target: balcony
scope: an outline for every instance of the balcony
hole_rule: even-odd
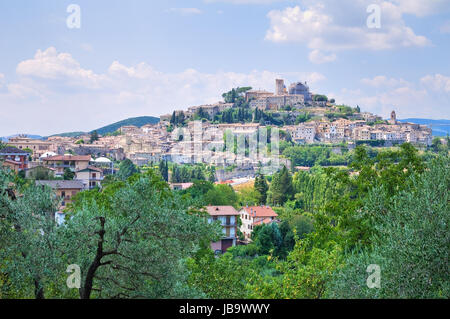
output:
[[[231,222],[229,223],[222,223],[222,226],[225,227],[236,227],[237,225],[237,223],[236,222],[232,223]]]

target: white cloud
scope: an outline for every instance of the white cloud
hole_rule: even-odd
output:
[[[0,89],[2,87],[5,80],[5,78],[4,74],[0,73]]]
[[[304,10],[300,6],[288,7],[282,10],[272,10],[267,14],[270,21],[270,27],[266,34],[266,40],[274,42],[284,42],[303,43],[311,50],[310,57],[311,62],[329,62],[336,59],[335,51],[360,49],[376,51],[408,47],[421,47],[429,45],[430,41],[424,36],[418,35],[409,27],[405,23],[402,17],[403,11],[399,6],[387,1],[380,2],[382,25],[380,29],[371,29],[367,27],[366,22],[368,15],[365,10],[372,1],[366,0],[343,0],[338,2],[325,0],[318,4],[309,0],[304,0],[307,6]],[[329,52],[328,56],[324,52]]]
[[[332,53],[334,54],[327,55],[323,53],[319,50],[314,50],[310,52],[309,56],[309,60],[314,63],[317,64],[321,64],[335,61],[337,57],[336,54]]]
[[[440,74],[435,74],[433,75],[428,75],[422,78],[421,80],[422,84],[426,86],[432,90],[438,92],[449,92],[450,94],[450,77],[445,76]]]
[[[167,10],[167,12],[172,13],[174,13],[186,16],[187,15],[198,15],[203,13],[200,9],[196,8],[171,8]]]
[[[369,111],[387,118],[392,110],[396,110],[400,118],[416,117],[433,118],[450,118],[450,78],[439,74],[425,76],[416,83],[411,83],[401,79],[389,78],[385,76],[378,76],[371,79],[363,79],[360,81],[377,89],[375,92],[368,90],[354,90],[342,89],[339,94],[334,94],[336,100],[354,106],[359,105],[363,111]]]
[[[221,94],[235,87],[249,86],[274,91],[275,79],[281,77],[291,81],[307,81],[312,88],[325,79],[325,75],[315,72],[299,72],[279,73],[261,70],[256,70],[246,73],[218,71],[213,73],[205,73],[191,68],[175,73],[162,72],[145,63],[129,66],[114,60],[104,73],[96,73],[85,68],[68,53],[59,53],[53,47],[44,51],[38,50],[34,58],[19,63],[16,70],[19,76],[16,82],[7,84],[7,93],[0,93],[0,105],[12,105],[7,116],[0,109],[0,136],[16,133],[18,131],[41,134],[57,133],[67,131],[91,130],[106,124],[129,117],[147,115],[157,116],[171,112],[176,109],[185,109],[189,106],[221,101]]]
[[[380,76],[376,76],[373,78],[365,78],[361,80],[362,83],[369,86],[379,88],[393,87],[404,86],[408,86],[409,84],[408,82],[402,79],[389,78],[385,76],[381,75]]]
[[[30,59],[22,62],[17,66],[16,71],[18,75],[23,76],[40,78],[46,80],[67,81],[68,84],[86,87],[98,88],[103,77],[97,75],[91,70],[83,69],[77,61],[68,53],[58,53],[54,47],[51,47],[44,51],[38,50],[33,59]]]

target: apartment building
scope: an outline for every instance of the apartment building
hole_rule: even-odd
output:
[[[31,154],[32,160],[38,160],[44,153],[49,152],[56,152],[57,150],[55,143],[24,137],[15,137],[8,140],[8,144],[21,150],[28,149],[32,150],[33,153]]]
[[[92,160],[90,155],[81,156],[73,155],[60,155],[56,156],[50,157],[42,159],[44,165],[50,168],[55,169],[55,176],[64,176],[64,170],[67,168],[74,172],[82,170],[87,168]]]
[[[242,225],[240,229],[244,236],[246,241],[251,241],[251,235],[255,226],[266,224],[269,224],[275,221],[278,216],[276,212],[272,208],[268,206],[253,206],[249,207],[243,207],[239,213],[242,223]]]
[[[104,179],[103,174],[103,170],[94,166],[89,166],[87,167],[79,170],[75,172],[75,180],[80,181],[82,182],[84,187],[83,189],[87,190],[92,189],[97,187],[101,187],[101,183]]]
[[[228,248],[232,247],[236,245],[237,237],[237,224],[239,213],[234,207],[230,206],[208,206],[207,209],[209,216],[208,220],[210,223],[216,221],[220,221],[222,226],[222,231],[223,235],[221,240],[217,242],[211,243],[212,250],[217,251],[226,252]]]
[[[301,142],[309,143],[313,143],[316,137],[316,128],[315,123],[304,123],[294,126],[285,126],[285,129],[290,133],[293,140],[298,143]]]

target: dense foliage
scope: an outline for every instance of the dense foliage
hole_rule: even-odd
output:
[[[112,178],[103,188],[79,193],[66,212],[65,225],[58,226],[52,216],[59,202],[50,189],[37,187],[4,170],[0,170],[0,298],[292,298],[450,298],[448,257],[450,244],[449,217],[450,160],[446,143],[435,140],[430,148],[420,152],[408,143],[396,148],[377,150],[362,146],[342,155],[348,158],[347,166],[338,167],[320,167],[318,162],[332,158],[335,154],[331,148],[311,146],[287,149],[297,161],[296,165],[314,164],[311,170],[292,173],[286,166],[272,176],[257,175],[255,182],[236,188],[206,180],[210,168],[201,169],[204,178],[195,178],[192,188],[172,192],[164,179],[169,167],[167,163],[139,172],[128,163],[122,165],[120,178]],[[242,206],[271,204],[278,214],[278,222],[254,226],[250,243],[231,248],[222,256],[214,256],[209,243],[220,238],[221,227],[216,223],[208,223],[202,207],[209,205],[231,205],[238,209]],[[80,289],[68,290],[66,267],[71,264],[79,264],[82,276]],[[380,268],[380,287],[367,286],[370,264]],[[191,177],[200,174],[200,167],[173,167],[172,172],[186,169]]]

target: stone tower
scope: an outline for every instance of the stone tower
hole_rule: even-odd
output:
[[[285,86],[284,84],[284,80],[280,79],[276,79],[276,95],[284,95],[284,90]]]
[[[391,112],[391,117],[389,123],[395,125],[393,124],[397,124],[396,112],[394,111]]]

